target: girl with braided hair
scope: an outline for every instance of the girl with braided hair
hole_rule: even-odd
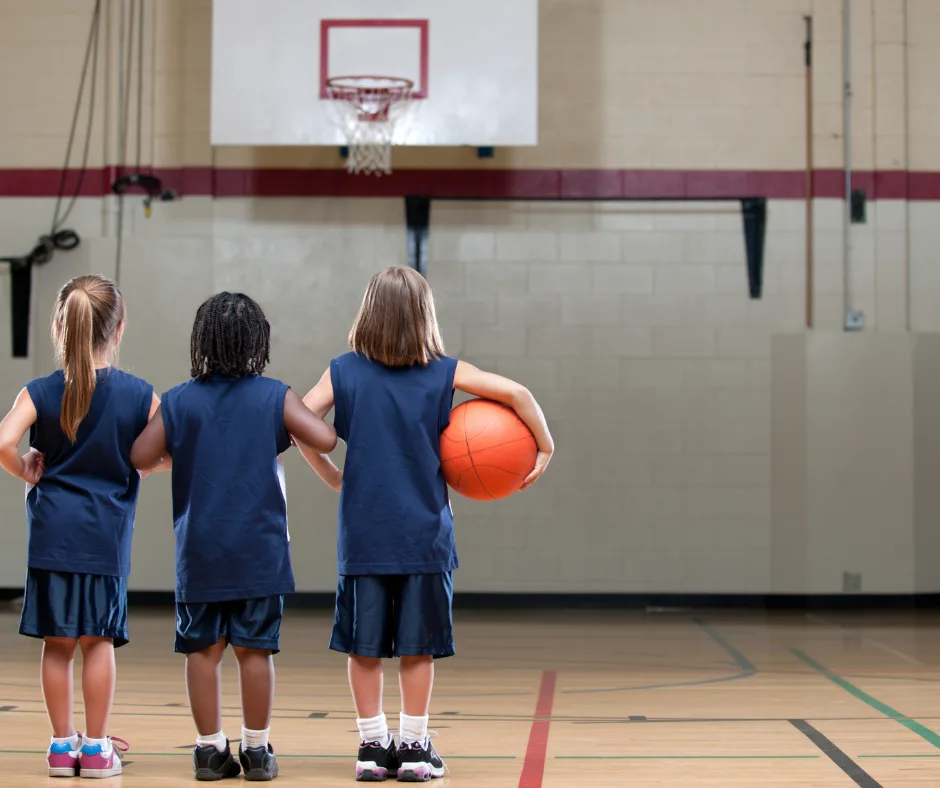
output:
[[[154,418],[135,443],[130,457],[136,468],[147,471],[168,455],[172,460],[173,516],[176,539],[177,607],[176,652],[185,654],[187,687],[197,735],[192,764],[197,781],[236,777],[242,768],[249,780],[272,780],[279,772],[268,736],[274,688],[273,654],[277,654],[284,595],[295,590],[290,558],[286,505],[278,457],[295,441],[316,451],[331,452],[337,442],[334,428],[309,411],[296,393],[280,381],[262,376],[270,357],[270,327],[260,306],[245,294],[224,292],[207,299],[198,309],[191,335],[191,379],[167,392]],[[239,666],[244,728],[237,762],[221,725],[221,662],[227,643],[232,644]]]

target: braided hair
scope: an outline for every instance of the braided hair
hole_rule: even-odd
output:
[[[253,374],[262,374],[270,359],[270,327],[260,306],[252,298],[240,293],[223,292],[210,297],[199,307],[193,326],[191,338],[191,376],[199,380],[208,380],[214,373],[229,377],[240,377]]]

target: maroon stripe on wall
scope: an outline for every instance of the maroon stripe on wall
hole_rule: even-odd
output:
[[[388,176],[377,177],[347,174],[344,170],[257,169],[186,167],[155,170],[167,187],[176,189],[182,195],[224,197],[387,197],[418,195],[441,198],[538,199],[671,199],[675,200],[761,197],[780,199],[803,199],[805,173],[800,170],[573,170],[569,169],[505,170],[399,170]],[[853,188],[863,188],[871,199],[940,200],[940,172],[872,171],[853,173]],[[0,197],[54,197],[59,189],[60,171],[51,169],[0,169]],[[840,169],[824,169],[814,172],[814,191],[817,198],[843,198],[844,176]],[[110,193],[110,184],[119,171],[110,167],[86,171],[80,193],[84,196],[102,196]],[[78,182],[78,171],[68,171],[65,192],[70,195]]]

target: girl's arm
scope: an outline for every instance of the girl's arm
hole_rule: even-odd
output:
[[[132,448],[130,457],[132,465],[139,471],[152,471],[162,463],[167,454],[166,437],[165,427],[162,416],[162,409],[159,405],[145,428],[137,438]]]
[[[498,375],[482,371],[470,364],[463,361],[458,361],[454,378],[454,388],[476,396],[496,401],[512,408],[534,435],[538,449],[535,468],[526,479],[522,489],[531,485],[542,475],[550,462],[554,449],[553,441],[542,410],[533,396],[523,385]]]
[[[162,472],[167,472],[172,470],[172,458],[166,453],[150,470],[140,471],[141,478],[144,478],[151,473]],[[148,418],[148,423],[153,420],[160,409],[160,399],[154,391],[152,397],[152,401],[150,411]]]
[[[324,418],[334,406],[334,396],[329,367],[314,388],[310,390],[303,400],[303,404],[319,418]],[[328,456],[310,450],[302,445],[298,445],[299,450],[307,462],[326,484],[337,492],[341,491],[343,474],[336,466]]]
[[[31,484],[37,484],[43,472],[43,456],[40,452],[32,450],[22,457],[19,454],[19,445],[23,437],[37,419],[37,412],[28,391],[24,387],[17,397],[13,407],[0,424],[0,466],[10,474]]]
[[[336,447],[337,437],[334,427],[306,408],[300,398],[292,389],[288,389],[284,404],[284,425],[288,432],[302,451],[304,447],[313,452],[330,452]]]

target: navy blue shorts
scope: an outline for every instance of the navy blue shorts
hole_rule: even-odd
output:
[[[283,606],[283,595],[246,600],[200,603],[176,603],[177,622],[175,652],[185,654],[195,653],[211,647],[223,639],[234,646],[278,653]]]
[[[330,648],[335,651],[368,657],[383,658],[428,655],[438,658],[451,656],[455,653],[452,618],[453,577],[451,572],[437,574],[409,575],[341,576],[338,581],[334,619]]]
[[[125,645],[129,640],[127,626],[127,579],[119,577],[53,571],[30,568],[28,571],[19,631],[22,635],[38,638],[52,637],[77,638],[84,636],[111,638],[115,648]]]

